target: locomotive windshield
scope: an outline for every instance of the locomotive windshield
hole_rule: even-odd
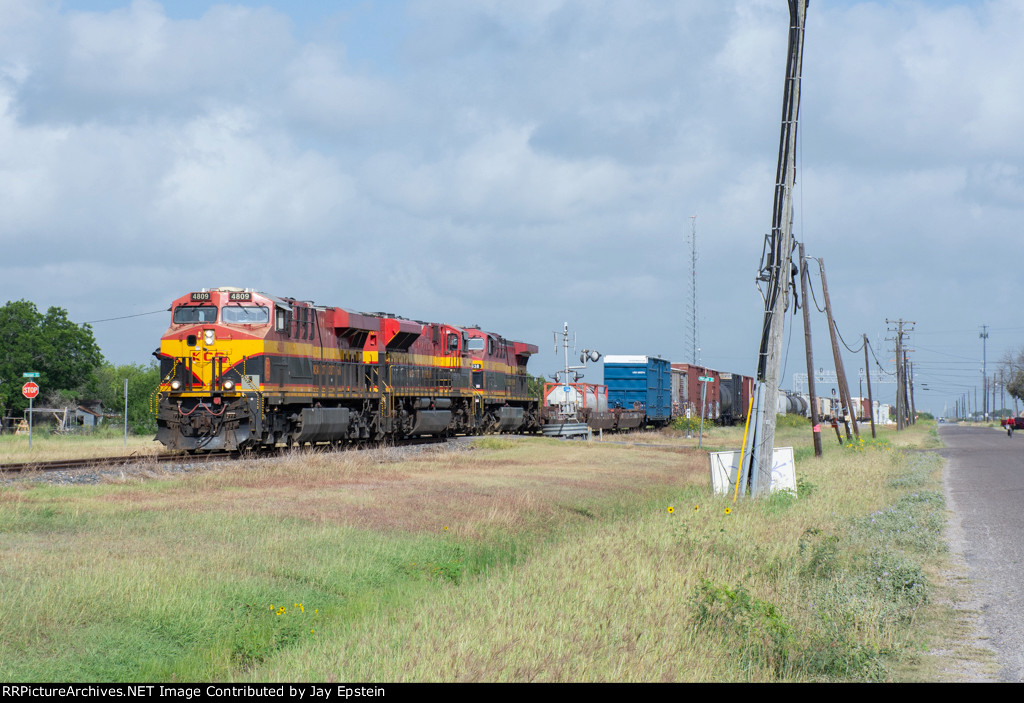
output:
[[[204,306],[180,306],[174,309],[172,320],[174,324],[207,323],[216,322],[217,312],[216,306]]]
[[[264,324],[269,323],[270,319],[269,309],[264,306],[252,306],[230,305],[222,308],[221,315],[221,322],[231,324]]]

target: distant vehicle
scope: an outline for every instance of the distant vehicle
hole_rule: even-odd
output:
[[[1008,436],[1012,436],[1012,432],[1016,429],[1024,429],[1024,417],[1008,417],[1003,419],[1001,424],[1006,428]]]

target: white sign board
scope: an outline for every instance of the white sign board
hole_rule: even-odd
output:
[[[709,455],[712,489],[716,495],[731,495],[734,491],[741,452],[739,450],[710,453]],[[795,461],[792,447],[778,447],[773,450],[773,462],[770,491],[789,490],[796,493]]]

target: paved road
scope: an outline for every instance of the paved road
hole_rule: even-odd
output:
[[[946,459],[945,482],[947,499],[954,516],[951,534],[955,549],[959,546],[964,556],[981,616],[979,625],[998,655],[1000,681],[1024,682],[1024,431],[1018,431],[1010,438],[1001,430],[940,425],[940,435],[945,445],[941,453]]]

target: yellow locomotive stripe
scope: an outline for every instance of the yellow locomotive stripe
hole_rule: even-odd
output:
[[[300,358],[305,357],[314,360],[358,362],[375,365],[380,359],[379,351],[345,350],[327,347],[322,349],[312,343],[288,342],[259,339],[226,339],[222,337],[211,347],[200,345],[196,347],[188,346],[184,339],[162,339],[160,351],[163,355],[174,358],[194,359],[192,369],[202,382],[209,383],[215,359],[221,359],[225,369],[236,365],[244,359],[264,355],[276,355]],[[401,353],[386,354],[390,364],[398,365],[504,373],[511,376],[522,375],[516,366],[499,361],[483,360],[467,357],[464,364],[462,356],[442,356]],[[262,369],[252,371],[263,378]]]

